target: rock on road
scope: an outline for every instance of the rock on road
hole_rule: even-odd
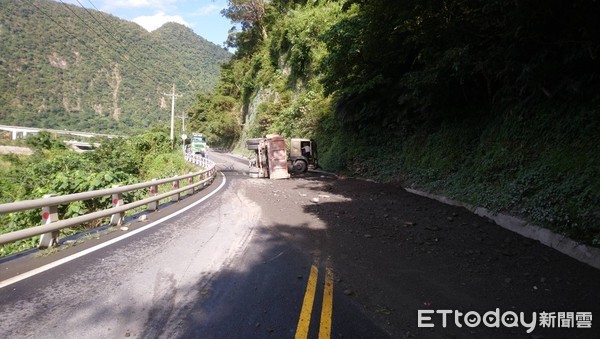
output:
[[[452,207],[408,193],[399,186],[311,173],[286,180],[252,179],[245,175],[227,172],[227,186],[209,200],[172,219],[118,243],[33,277],[0,289],[0,336],[10,338],[73,338],[77,337],[102,338],[136,337],[141,338],[292,338],[301,326],[300,315],[306,305],[312,280],[314,284],[314,300],[306,327],[309,338],[316,338],[322,328],[330,328],[332,337],[355,338],[596,338],[600,337],[600,271],[574,260],[552,249],[508,231],[462,208]],[[418,310],[486,311],[526,313],[531,319],[531,312],[592,312],[592,328],[543,328],[540,324],[529,334],[524,326],[493,328],[456,326],[453,316],[444,329],[440,318],[432,317],[433,328],[418,327]],[[245,160],[216,153],[211,155],[223,170],[248,171]],[[327,324],[327,290],[329,284],[333,304],[331,322]],[[9,262],[1,262],[0,270],[6,268]],[[332,272],[333,280],[328,282],[328,272]]]

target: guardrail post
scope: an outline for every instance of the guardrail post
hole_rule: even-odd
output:
[[[158,210],[158,207],[159,201],[153,201],[148,204],[148,208],[146,208],[150,211],[154,211]],[[158,192],[158,186],[156,185],[151,185],[150,188],[150,197],[156,196]],[[152,181],[156,181],[158,179],[152,179]]]
[[[194,182],[194,177],[192,176],[188,178],[188,185],[192,185]],[[194,189],[193,187],[188,191],[188,195],[190,195],[194,194]],[[191,172],[190,173],[191,175]]]
[[[172,184],[172,188],[173,190],[177,190],[179,188],[180,184],[179,185],[179,180],[175,180]],[[178,194],[173,195],[171,199],[172,202],[176,202],[180,200],[180,193],[176,193]]]
[[[59,231],[53,231],[41,235],[40,240],[38,247],[40,249],[44,249],[56,246],[58,243]],[[50,206],[42,207],[42,225],[46,225],[59,220],[58,212],[56,204],[55,206]],[[48,194],[43,197],[48,198],[56,196],[55,194]]]
[[[204,182],[205,180],[204,184],[204,187],[208,186],[208,181],[209,175],[208,171],[205,171],[202,175],[203,177]]]
[[[119,226],[123,224],[124,222],[124,213],[122,212],[120,213],[116,213],[111,216],[111,220],[109,224]],[[122,193],[116,193],[112,195],[112,199],[113,207],[116,207],[121,206],[125,203],[123,201],[123,197]],[[122,185],[114,185],[113,188],[117,188],[121,186]]]

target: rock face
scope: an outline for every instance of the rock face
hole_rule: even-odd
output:
[[[161,96],[175,84],[180,93],[191,93],[177,100],[177,108],[185,111],[193,105],[196,93],[212,90],[218,81],[221,64],[229,60],[231,54],[222,48],[200,37],[184,25],[169,23],[150,33],[138,25],[94,10],[42,0],[22,1],[8,1],[0,0],[0,37],[2,48],[0,67],[0,82],[2,89],[0,124],[61,129],[104,132],[146,127],[166,114]],[[81,18],[91,19],[90,14],[103,21],[107,30],[92,31]],[[61,18],[59,27],[51,18]]]

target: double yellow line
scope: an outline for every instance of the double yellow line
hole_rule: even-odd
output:
[[[308,337],[310,321],[317,287],[318,271],[317,265],[313,264],[311,268],[302,308],[295,336],[296,339],[304,339]],[[325,280],[323,300],[321,312],[319,332],[318,339],[329,339],[331,335],[331,323],[333,307],[333,271],[327,266],[325,276]]]

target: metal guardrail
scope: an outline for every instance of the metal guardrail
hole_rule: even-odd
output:
[[[58,244],[59,231],[64,228],[76,226],[83,223],[111,216],[110,225],[121,225],[124,221],[124,213],[129,210],[146,205],[148,210],[157,210],[159,201],[171,197],[172,201],[179,201],[181,193],[188,191],[188,194],[193,194],[198,186],[205,186],[213,182],[216,172],[215,163],[198,155],[186,154],[185,160],[203,168],[202,171],[159,180],[153,179],[152,181],[124,186],[116,186],[112,188],[78,193],[61,196],[48,195],[41,199],[30,200],[4,204],[0,204],[0,214],[11,213],[41,208],[42,225],[32,227],[0,235],[0,245],[41,235],[39,248],[47,248]],[[60,221],[57,211],[58,206],[78,201],[88,200],[112,195],[113,207]],[[144,199],[124,204],[123,199],[123,193],[139,190],[150,187],[150,196]],[[172,184],[172,190],[158,195],[158,185]],[[179,187],[181,181],[187,179],[188,184],[184,187]],[[198,178],[198,182],[194,182],[194,178]]]

